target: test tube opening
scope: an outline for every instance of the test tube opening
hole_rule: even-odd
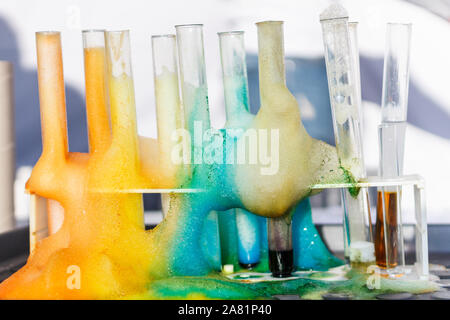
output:
[[[105,30],[95,29],[90,29],[88,30],[83,30],[82,33],[83,42],[83,46],[86,50],[87,48],[104,47],[105,45]]]

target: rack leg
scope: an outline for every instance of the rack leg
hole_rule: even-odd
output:
[[[414,187],[415,211],[416,221],[416,228],[415,233],[416,237],[415,241],[416,249],[416,269],[418,274],[421,279],[428,279],[429,275],[428,247],[427,222],[425,190],[424,185],[415,184]]]

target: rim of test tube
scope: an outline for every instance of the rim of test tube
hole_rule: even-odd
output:
[[[412,23],[410,22],[388,22],[387,25],[391,25],[406,26],[412,26]]]
[[[86,30],[82,30],[83,46],[85,48],[104,47],[105,45],[105,36],[106,30],[104,29],[84,29]]]
[[[174,38],[177,36],[174,34],[162,34],[158,35],[152,35],[151,37],[152,39],[157,38]]]
[[[86,29],[82,30],[82,33],[92,33],[101,32],[105,32],[108,30],[104,29]]]
[[[325,21],[338,20],[347,19],[350,17],[346,16],[338,16],[340,17],[330,18],[322,19],[320,20],[321,22]]]
[[[222,32],[219,32],[216,34],[220,36],[225,35],[240,35],[244,34],[244,31],[226,31]]]
[[[265,24],[282,24],[285,22],[281,20],[265,20],[267,21],[262,21],[254,23],[257,25],[262,24],[264,23]]]
[[[180,25],[175,25],[175,28],[179,28],[192,27],[203,27],[203,24],[182,24]]]
[[[49,35],[54,34],[61,34],[61,31],[55,31],[49,30],[47,31],[39,31],[35,33],[38,34]]]
[[[130,33],[130,30],[129,29],[125,29],[123,30],[109,30],[104,32],[106,33]]]

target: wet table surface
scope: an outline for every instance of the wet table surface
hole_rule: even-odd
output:
[[[28,228],[21,228],[20,229],[0,235],[0,283],[21,268],[26,262],[28,255]],[[450,253],[429,253],[429,259],[430,263],[443,266],[446,269],[430,271],[431,273],[439,277],[439,283],[442,287],[438,292],[422,294],[399,293],[391,294],[382,294],[376,299],[387,300],[450,300]],[[352,300],[351,296],[343,294],[327,293],[322,298],[326,300]],[[274,296],[275,299],[286,300],[299,300],[300,296],[289,294],[287,295],[278,295]]]

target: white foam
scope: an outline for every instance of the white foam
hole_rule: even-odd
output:
[[[340,19],[341,18],[348,18],[348,13],[346,9],[342,6],[338,4],[333,4],[326,8],[320,15],[320,20]]]
[[[355,241],[350,244],[350,261],[355,262],[361,262],[365,263],[375,261],[374,250],[374,245],[372,242],[364,241]]]
[[[223,265],[222,272],[225,274],[232,274],[234,271],[234,266],[231,264],[225,264],[227,265]]]

